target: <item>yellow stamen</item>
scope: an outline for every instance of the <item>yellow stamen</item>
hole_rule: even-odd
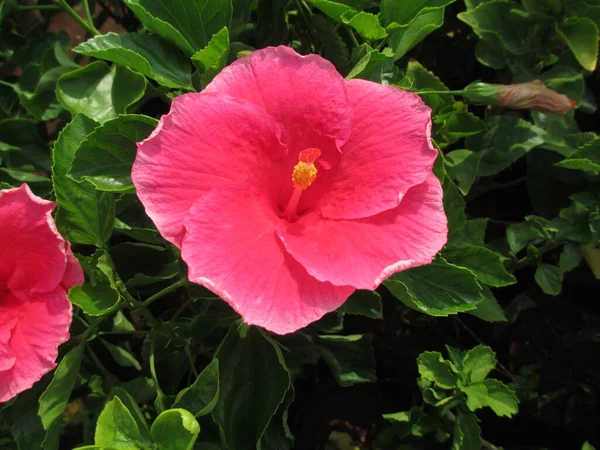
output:
[[[306,163],[301,161],[294,167],[292,177],[294,188],[299,187],[304,190],[310,186],[314,181],[316,177],[318,171],[313,163]]]
[[[300,152],[299,157],[299,162],[293,167],[292,179],[294,190],[286,208],[284,212],[284,217],[288,220],[295,218],[297,208],[302,192],[312,184],[316,178],[318,171],[314,164],[315,160],[320,156],[321,152],[318,148],[309,148]]]

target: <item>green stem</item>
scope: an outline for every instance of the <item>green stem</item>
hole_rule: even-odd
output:
[[[433,94],[442,95],[463,95],[464,91],[463,90],[459,90],[449,91],[451,90],[445,91],[434,91],[426,90],[424,91],[413,91],[413,93],[415,93],[419,95]]]
[[[94,24],[93,17],[91,13],[89,4],[89,0],[82,0],[84,7],[85,13],[87,20],[87,21],[95,30]],[[98,34],[100,34],[99,31]]]
[[[383,38],[381,42],[380,42],[376,48],[377,51],[381,51],[381,50],[387,43],[387,37],[385,38]]]
[[[57,5],[18,5],[18,9],[21,10],[58,10],[62,9],[62,7]]]
[[[348,28],[347,26],[348,33],[353,43],[356,47],[359,47],[360,45],[356,37],[352,28],[348,26]]]
[[[147,307],[151,305],[155,301],[161,298],[165,295],[185,285],[185,280],[181,279],[173,284],[167,287],[145,300],[142,304],[143,307]]]
[[[85,21],[65,0],[54,0],[57,4],[61,6],[63,10],[67,13],[83,28],[92,35],[96,36],[101,34],[94,26],[94,25]]]

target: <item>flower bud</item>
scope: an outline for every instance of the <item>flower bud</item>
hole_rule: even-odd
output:
[[[576,102],[570,99],[566,96],[546,87],[542,81],[536,80],[526,83],[508,85],[490,84],[479,82],[471,83],[464,89],[463,94],[468,101],[475,104],[486,104],[503,106],[512,109],[529,109],[560,114],[565,114],[572,108],[577,106]]]

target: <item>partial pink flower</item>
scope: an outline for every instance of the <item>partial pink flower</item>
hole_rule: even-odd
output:
[[[0,191],[0,402],[4,402],[30,387],[44,375],[55,367],[59,345],[68,339],[72,311],[66,293],[71,286],[83,283],[83,273],[79,264],[74,257],[67,243],[56,230],[51,214],[55,204],[35,196],[25,183],[22,187]]]
[[[362,80],[344,80],[330,63],[317,55],[301,56],[288,47],[261,49],[225,68],[202,93],[180,95],[149,138],[139,144],[132,175],[137,193],[161,234],[180,248],[189,269],[189,280],[205,286],[226,300],[249,324],[258,325],[279,334],[289,333],[307,325],[339,307],[357,289],[375,289],[392,273],[428,263],[447,241],[447,223],[442,204],[442,189],[431,168],[438,152],[432,147],[430,110],[416,94]]]

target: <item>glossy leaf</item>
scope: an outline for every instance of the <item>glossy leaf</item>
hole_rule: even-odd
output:
[[[586,70],[593,71],[597,67],[598,49],[598,42],[600,38],[598,27],[594,21],[587,17],[573,17],[556,26],[556,31],[558,35],[574,54],[577,60]]]
[[[422,377],[434,383],[441,388],[448,389],[456,388],[457,378],[453,372],[449,362],[445,360],[439,352],[423,352],[417,359],[417,363],[419,372]]]
[[[132,415],[120,399],[119,397],[114,397],[111,401],[107,402],[98,418],[95,434],[95,444],[104,447],[116,450],[139,450],[142,446],[143,438],[140,432],[137,424]]]
[[[56,214],[56,223],[63,236],[74,242],[93,245],[100,247],[108,240],[112,232],[115,212],[115,203],[110,194],[96,191],[93,185],[85,181],[77,182],[67,175],[72,165],[76,151],[84,140],[96,128],[97,123],[83,115],[77,115],[62,131],[53,147],[52,179],[58,206]]]
[[[45,430],[49,430],[61,417],[69,400],[77,379],[85,345],[85,341],[70,351],[61,361],[54,374],[52,381],[41,396],[39,402],[39,408],[38,413],[41,418]]]
[[[220,375],[219,377],[220,393],[218,402],[212,413],[214,419],[222,430],[227,444],[231,450],[253,450],[264,433],[270,420],[277,410],[290,386],[290,376],[278,344],[260,330],[243,324],[235,323],[214,356],[219,362]]]
[[[127,68],[117,65],[110,68],[105,62],[97,61],[77,70],[64,74],[58,81],[56,95],[62,106],[74,115],[83,114],[101,123],[114,118],[126,112],[128,107],[142,98],[146,87],[146,80],[142,75]]]
[[[166,0],[124,0],[126,5],[136,14],[145,27],[175,44],[190,56],[197,51],[206,47],[212,36],[224,27],[230,27],[232,12],[231,0],[184,0],[180,1]]]
[[[516,283],[515,277],[507,271],[504,265],[505,258],[499,253],[483,246],[467,245],[463,246],[447,248],[443,253],[444,257],[450,262],[458,266],[465,267],[474,273],[479,281],[484,284],[495,287],[500,287],[510,285]]]
[[[365,335],[351,335],[347,336],[329,335],[321,335],[315,343],[319,346],[319,350],[324,360],[329,367],[334,377],[340,386],[350,386],[358,383],[371,382],[376,380],[374,355],[371,341],[369,337]]]
[[[450,314],[472,310],[476,308],[478,303],[483,300],[482,289],[478,283],[475,275],[469,270],[448,263],[441,259],[431,264],[411,269],[395,274],[384,283],[394,296],[412,308],[433,316],[446,316]]]
[[[193,55],[192,59],[203,72],[201,76],[202,83],[206,86],[220,71],[226,64],[230,49],[229,34],[228,29],[225,27],[212,36],[207,46]]]
[[[360,290],[352,294],[348,299],[337,311],[348,314],[361,315],[372,318],[377,319],[383,318],[383,307],[381,301],[381,296],[376,292]]]
[[[191,83],[191,64],[178,49],[155,35],[139,33],[126,33],[121,35],[111,32],[105,35],[95,37],[81,44],[73,49],[74,52],[113,62],[129,68],[155,80],[163,86],[188,90],[193,90]]]
[[[543,292],[549,295],[555,296],[560,294],[562,286],[563,273],[560,268],[550,264],[544,263],[538,264],[535,274],[535,282],[539,285]]]
[[[75,179],[89,181],[100,191],[125,192],[132,192],[134,188],[131,179],[131,170],[136,152],[136,143],[145,139],[157,125],[157,121],[150,117],[139,115],[122,115],[117,118],[108,121],[93,131],[81,145],[77,151],[69,175]]]
[[[195,442],[200,431],[200,426],[192,414],[184,409],[171,409],[161,413],[152,424],[151,431],[152,440],[156,445],[158,450],[192,450]]]
[[[210,413],[214,408],[219,397],[219,367],[218,360],[214,359],[199,375],[192,385],[179,392],[173,404],[173,408],[182,408],[192,413],[196,418]]]
[[[478,153],[480,157],[479,176],[485,176],[494,175],[505,169],[535,147],[543,144],[545,135],[544,131],[529,122],[513,116],[498,115],[486,120],[486,131],[468,138],[466,142],[467,148]]]

